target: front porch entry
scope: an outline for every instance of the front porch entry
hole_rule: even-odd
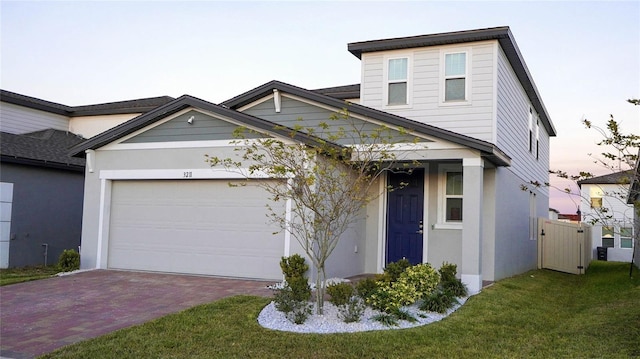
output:
[[[408,259],[411,264],[423,263],[423,250],[424,228],[423,218],[424,210],[424,176],[425,172],[423,168],[416,168],[410,172],[391,172],[388,176],[388,186],[399,189],[387,191],[386,256],[385,264],[391,263],[404,258]]]

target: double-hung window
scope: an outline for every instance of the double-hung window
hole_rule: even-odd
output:
[[[408,88],[409,66],[409,58],[404,57],[402,58],[394,58],[388,59],[387,68],[387,105],[393,106],[394,105],[408,105]]]
[[[462,222],[463,184],[463,173],[460,171],[452,172],[454,171],[445,171],[445,191],[444,195],[445,209],[445,222]]]
[[[444,102],[453,101],[463,101],[467,100],[467,52],[458,52],[456,53],[446,53],[444,56]]]
[[[535,132],[536,138],[536,159],[539,159],[540,145],[540,126],[539,119],[537,119],[536,122],[536,134]]]
[[[533,152],[533,109],[530,108],[529,111],[528,123],[529,127],[529,152]]]
[[[610,247],[610,248],[614,247],[615,239],[615,235],[614,228],[610,227],[602,227],[602,234],[601,239],[603,248],[604,247]]]
[[[633,248],[633,228],[629,227],[623,227],[621,228],[620,229],[620,247],[623,248]]]

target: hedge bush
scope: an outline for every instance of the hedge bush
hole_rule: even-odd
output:
[[[66,272],[77,270],[80,268],[80,255],[76,250],[72,249],[68,249],[63,251],[59,257],[58,262],[58,267],[61,271]]]

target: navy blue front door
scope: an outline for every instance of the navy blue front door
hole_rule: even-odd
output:
[[[393,188],[398,188],[403,184],[407,184],[402,188],[388,191],[387,226],[386,263],[394,262],[405,257],[413,264],[422,263],[423,245],[423,229],[424,193],[424,169],[414,169],[411,174],[405,173],[389,173],[388,184]]]

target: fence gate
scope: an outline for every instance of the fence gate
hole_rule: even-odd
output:
[[[591,232],[591,227],[582,223],[581,224],[556,221],[544,218],[538,218],[538,268],[545,268],[568,273],[577,274],[584,274],[592,259]]]

